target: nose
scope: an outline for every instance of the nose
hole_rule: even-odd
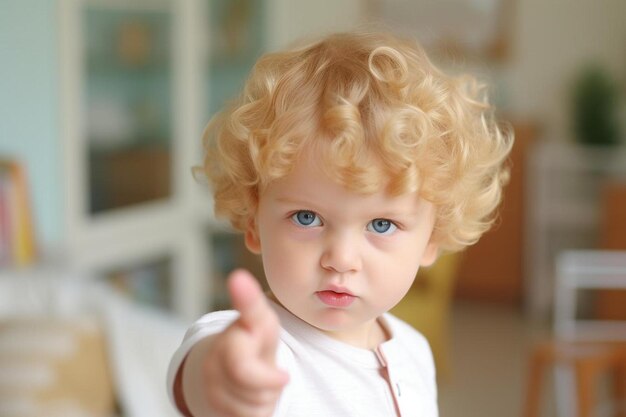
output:
[[[323,253],[320,260],[322,268],[339,273],[355,272],[360,270],[362,266],[362,260],[360,252],[358,239],[352,237],[347,233],[342,234],[332,234],[327,237]]]

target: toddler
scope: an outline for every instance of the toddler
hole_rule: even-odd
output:
[[[216,215],[228,217],[234,228],[244,232],[246,248],[261,256],[270,292],[265,296],[251,274],[241,270],[231,273],[228,284],[234,310],[209,313],[193,325],[171,361],[168,379],[169,394],[179,410],[186,416],[297,416],[400,416],[431,417],[438,416],[434,362],[427,342],[421,334],[387,312],[409,291],[419,267],[431,265],[441,251],[455,251],[473,243],[491,226],[507,175],[504,163],[512,145],[512,136],[497,126],[482,87],[472,77],[451,77],[438,70],[416,43],[384,33],[355,32],[331,35],[310,44],[259,58],[238,100],[211,120],[205,133],[206,155],[204,169],[214,192]]]

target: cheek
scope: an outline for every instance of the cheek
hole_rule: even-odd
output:
[[[420,253],[416,244],[407,244],[400,248],[396,248],[392,255],[383,259],[379,259],[370,265],[375,270],[374,276],[378,277],[377,280],[380,293],[385,295],[391,302],[397,302],[404,296],[411,286],[419,268]]]
[[[417,262],[411,260],[402,262],[399,261],[391,262],[386,265],[379,266],[376,276],[380,277],[379,280],[379,286],[381,287],[381,291],[392,296],[399,294],[402,296],[406,293],[412,284],[419,268]]]
[[[306,247],[291,240],[278,238],[269,238],[262,246],[262,252],[261,254],[264,268],[268,282],[273,291],[275,291],[288,285],[295,287],[299,285],[299,277],[303,278],[309,276],[314,265],[314,252],[310,247]]]
[[[417,271],[417,267],[413,268],[400,268],[396,265],[395,267],[387,268],[384,273],[385,279],[379,282],[377,286],[374,290],[375,297],[372,301],[381,312],[388,311],[394,307],[403,299],[410,289],[414,281]]]

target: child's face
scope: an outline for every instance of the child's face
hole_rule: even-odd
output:
[[[329,178],[308,158],[303,158],[289,175],[270,184],[261,194],[255,222],[246,233],[246,243],[253,252],[261,253],[268,282],[273,294],[284,307],[298,317],[333,337],[358,346],[366,344],[378,317],[399,302],[409,289],[420,265],[428,265],[436,259],[437,246],[429,242],[434,222],[434,206],[413,193],[394,197],[382,191],[367,196],[347,190]]]

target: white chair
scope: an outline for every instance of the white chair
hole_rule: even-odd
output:
[[[166,376],[169,360],[182,340],[187,327],[183,321],[171,315],[130,301],[111,292],[104,291],[102,295],[103,313],[116,391],[125,416],[132,417],[176,417],[180,415],[168,399],[166,388]]]
[[[626,341],[626,322],[620,322],[604,320],[585,320],[577,319],[578,291],[583,290],[614,289],[626,289],[626,251],[588,250],[569,250],[560,253],[556,261],[556,287],[554,311],[554,328],[556,337],[561,340],[578,341]]]

